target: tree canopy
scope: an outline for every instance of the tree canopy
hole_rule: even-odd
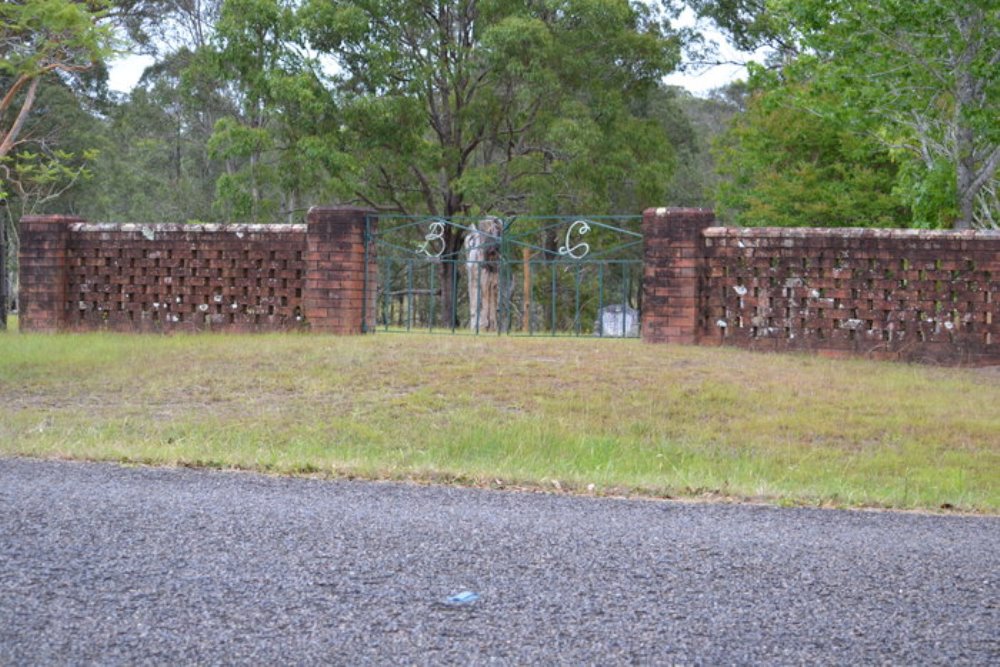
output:
[[[909,210],[909,225],[965,228],[998,225],[997,172],[1000,161],[1000,53],[1000,9],[993,0],[942,0],[930,3],[889,0],[705,0],[698,3],[704,13],[746,45],[770,45],[776,49],[768,67],[758,68],[751,78],[752,87],[762,99],[780,97],[788,115],[815,117],[813,124],[824,132],[853,133],[852,142],[880,147],[881,176],[892,175],[892,194]],[[774,177],[788,181],[798,178],[795,169],[785,170],[775,161]],[[873,192],[885,192],[884,181],[875,180]],[[752,162],[755,158],[748,150],[740,154]]]
[[[561,0],[553,2],[454,0],[432,3],[399,0],[311,1],[302,13],[312,44],[335,61],[340,69],[333,82],[342,102],[344,139],[362,155],[340,179],[358,198],[376,207],[450,215],[482,210],[554,212],[566,208],[608,209],[617,196],[635,196],[647,201],[663,191],[671,170],[671,148],[645,110],[660,78],[679,63],[679,45],[665,22],[645,6],[621,0]]]
[[[18,146],[28,141],[21,134],[37,99],[39,87],[47,75],[60,74],[67,76],[91,69],[110,51],[112,36],[109,25],[101,24],[105,8],[104,3],[98,0],[85,3],[72,0],[14,0],[0,4],[0,164],[4,165],[9,176],[9,163],[4,162]],[[4,187],[0,181],[0,194]]]
[[[445,215],[635,212],[651,204],[714,205],[735,221],[748,224],[895,225],[967,228],[998,225],[1000,11],[993,0],[941,0],[931,3],[872,0],[690,0],[685,3],[716,23],[738,48],[769,48],[768,61],[751,69],[748,81],[704,100],[663,85],[663,76],[678,67],[692,34],[675,26],[681,3],[610,0],[21,0],[0,4],[0,187],[20,212],[36,208],[83,213],[100,219],[295,220],[312,203],[357,203],[383,211]],[[114,96],[101,86],[115,39],[129,51],[155,54],[156,60],[130,95]],[[448,239],[449,252],[457,251],[461,238]]]

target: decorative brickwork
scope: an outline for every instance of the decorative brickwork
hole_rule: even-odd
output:
[[[374,252],[370,249],[366,254],[366,219],[371,212],[360,208],[331,208],[313,207],[307,215],[308,230],[306,260],[309,274],[305,284],[303,307],[307,318],[320,330],[342,334],[357,334],[374,329],[374,306],[375,290],[371,290],[369,303],[365,303],[365,279],[377,276]],[[374,220],[369,220],[370,231],[374,232]]]
[[[910,230],[746,228],[709,227],[711,212],[688,209],[647,210],[644,219],[646,254],[643,309],[643,337],[646,341],[734,345],[759,350],[807,350],[830,356],[860,355],[875,358],[951,364],[1000,364],[1000,233]]]
[[[137,225],[75,224],[70,227],[67,274],[67,327],[89,329],[105,327],[117,330],[163,331],[180,330],[279,330],[306,326],[301,306],[305,272],[305,225]]]
[[[702,342],[716,342],[760,349],[801,349],[884,358],[951,363],[981,363],[1000,359],[1000,234],[981,232],[950,232],[915,230],[833,229],[741,229],[711,228],[704,232],[706,264],[699,304]]]
[[[89,224],[75,218],[40,216],[22,218],[21,280],[22,330],[35,331],[106,329],[130,331],[265,331],[309,329],[317,332],[360,333],[366,211],[355,209],[311,209],[307,225],[269,225]]]
[[[20,222],[19,281],[19,325],[22,330],[55,331],[64,325],[68,306],[67,297],[67,272],[69,225],[80,222],[80,218],[68,216],[24,216]]]
[[[714,222],[714,214],[711,210],[692,208],[659,208],[645,210],[643,217],[642,228],[644,240],[644,265],[641,322],[642,338],[645,342],[664,343],[697,343],[699,334],[699,282],[704,260],[704,249],[702,231]]]

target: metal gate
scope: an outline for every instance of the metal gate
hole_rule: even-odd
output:
[[[366,306],[375,308],[374,317],[366,316],[362,320],[375,323],[374,332],[438,332],[482,334],[623,337],[638,337],[641,306],[642,246],[641,216],[561,217],[507,217],[449,218],[382,215],[369,223],[366,238],[367,266],[378,267],[365,272]]]

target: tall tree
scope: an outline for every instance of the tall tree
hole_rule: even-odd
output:
[[[632,187],[649,195],[660,191],[669,170],[669,149],[654,122],[641,117],[640,106],[655,89],[659,78],[677,64],[679,47],[663,17],[641,4],[618,0],[556,0],[542,3],[519,0],[311,0],[303,13],[314,47],[334,58],[340,69],[336,84],[344,98],[347,134],[368,157],[356,166],[353,195],[379,208],[453,215],[482,210],[554,209],[605,203],[616,186]]]
[[[214,81],[202,86],[199,80],[187,80],[187,69],[194,55],[186,49],[182,49],[147,68],[137,85],[125,100],[106,109],[102,115],[106,129],[99,156],[92,168],[94,176],[87,186],[73,193],[74,204],[89,218],[112,221],[152,220],[178,222],[215,219],[212,208],[216,183],[224,164],[209,157],[207,145],[217,119],[234,112],[229,100],[219,95]]]
[[[911,213],[896,191],[898,168],[889,150],[873,138],[835,119],[801,109],[794,101],[808,93],[786,84],[768,89],[761,87],[748,99],[746,110],[734,119],[730,128],[717,139],[715,147],[717,169],[722,177],[717,190],[717,208],[722,218],[750,226],[909,226]]]
[[[9,155],[21,141],[21,132],[37,99],[39,86],[45,77],[55,74],[70,75],[88,70],[109,53],[112,37],[110,25],[101,25],[104,3],[100,0],[81,2],[70,0],[14,0],[0,4],[0,160]]]
[[[715,91],[707,98],[697,97],[682,88],[662,87],[651,105],[651,115],[659,121],[668,137],[676,156],[674,171],[663,201],[675,206],[712,207],[714,194],[719,178],[713,153],[711,149],[714,142],[727,128],[734,117],[740,110],[738,104],[727,95],[740,96],[741,84],[732,84],[726,89]]]
[[[18,245],[17,222],[20,211],[56,197],[85,173],[86,163],[94,157],[91,153],[71,154],[48,133],[66,119],[54,111],[60,104],[69,109],[80,109],[72,95],[95,80],[84,75],[98,67],[102,58],[109,54],[112,43],[111,26],[104,23],[106,4],[101,0],[8,0],[0,4],[0,199],[6,204],[0,224],[6,227],[8,267],[15,269]],[[35,113],[41,100],[46,100],[48,115]]]
[[[815,0],[802,3],[788,3],[788,10],[802,28],[804,42],[827,62],[823,76],[844,91],[844,98],[859,111],[879,117],[885,124],[883,136],[885,143],[918,159],[929,179],[942,169],[952,173],[952,194],[957,210],[953,226],[968,229],[976,223],[995,225],[999,222],[995,184],[1000,158],[1000,8],[995,0],[941,0],[934,2]]]
[[[226,160],[226,172],[218,179],[217,204],[224,217],[248,217],[254,220],[282,217],[292,220],[308,205],[308,193],[321,188],[326,176],[318,153],[326,156],[327,166],[335,162],[338,125],[333,99],[321,84],[318,62],[306,50],[295,3],[284,0],[226,0],[215,28],[214,52],[198,65],[224,82],[237,112],[217,122],[209,147],[215,157]]]
[[[483,213],[556,212],[585,209],[596,212],[662,200],[672,168],[672,150],[660,125],[648,115],[648,98],[679,59],[679,40],[672,35],[665,15],[628,0],[308,0],[302,6],[277,0],[226,0],[217,32],[222,62],[227,63],[245,98],[243,116],[219,124],[213,143],[218,155],[247,158],[247,170],[221,181],[231,201],[260,201],[254,172],[276,145],[299,147],[293,165],[307,166],[313,179],[325,172],[341,199],[359,201],[380,210],[450,216]],[[316,93],[311,76],[321,72],[301,48],[306,47],[326,66],[327,99]],[[456,257],[462,248],[463,233],[450,225],[445,231],[445,257]],[[443,279],[445,311],[451,301],[450,282]]]
[[[896,190],[912,210],[914,224],[962,228],[997,225],[1000,214],[997,173],[1000,162],[1000,54],[1000,9],[995,0],[939,0],[935,2],[906,2],[894,0],[696,0],[704,14],[715,18],[728,33],[750,45],[768,44],[782,51],[770,64],[779,75],[757,79],[760,84],[802,94],[792,101],[796,107],[880,141],[897,165]]]

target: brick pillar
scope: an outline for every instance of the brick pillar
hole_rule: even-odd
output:
[[[341,334],[359,334],[373,329],[375,288],[370,289],[366,302],[365,286],[366,270],[365,263],[366,223],[374,230],[376,222],[370,210],[353,207],[313,207],[307,212],[306,264],[305,287],[303,291],[303,311],[312,331]],[[373,286],[376,279],[374,252],[368,256],[368,276]],[[363,316],[367,323],[363,327]]]
[[[703,230],[714,223],[714,214],[712,210],[693,208],[658,208],[646,210],[643,215],[642,229],[644,242],[643,296],[641,318],[642,339],[646,342],[691,344],[698,342],[699,273],[704,256]]]
[[[19,282],[19,326],[22,331],[55,332],[65,326],[67,311],[66,297],[68,257],[69,224],[84,221],[77,217],[60,215],[22,216],[20,223]]]

